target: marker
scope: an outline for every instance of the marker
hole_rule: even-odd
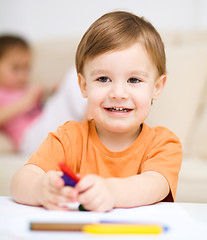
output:
[[[118,224],[112,223],[114,224],[104,223],[95,223],[91,224],[81,223],[58,223],[34,222],[30,224],[30,228],[31,230],[42,231],[82,231],[86,233],[95,234],[159,234],[167,230],[167,229],[162,227],[162,226],[155,224],[122,224],[116,223]]]
[[[80,178],[71,170],[67,164],[63,163],[59,163],[59,166],[61,170],[64,174],[63,173],[62,179],[63,179],[66,186],[68,186],[75,187],[75,186],[80,180]],[[82,211],[88,211],[81,205],[79,205],[79,210]]]
[[[164,229],[159,225],[138,224],[114,224],[116,223],[110,224],[101,223],[99,224],[92,224],[84,225],[82,231],[87,232],[85,233],[102,234],[158,234],[162,233]]]
[[[59,163],[59,166],[62,172],[64,173],[62,177],[65,183],[65,185],[73,187],[78,183],[80,179],[69,167],[69,166],[64,163]]]

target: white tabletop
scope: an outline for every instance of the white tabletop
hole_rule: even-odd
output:
[[[65,212],[61,211],[50,211],[43,209],[45,208],[27,206],[15,203],[10,197],[0,197],[0,240],[33,240],[37,239],[39,240],[43,239],[58,240],[70,239],[74,240],[79,239],[105,239],[109,240],[122,239],[171,239],[176,240],[207,239],[206,226],[207,228],[207,204],[189,203],[160,203],[149,206],[127,209],[116,209],[106,213],[83,212],[77,211],[69,211]],[[80,232],[39,232],[30,230],[30,223],[33,222],[74,222],[76,223],[81,222],[90,222],[99,221],[102,220],[134,221],[144,223],[155,223],[160,224],[169,228],[167,232],[162,233],[158,235],[139,235],[91,235]]]

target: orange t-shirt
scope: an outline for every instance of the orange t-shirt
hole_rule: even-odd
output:
[[[168,181],[171,191],[165,201],[173,201],[175,197],[178,179],[178,175],[180,170],[182,159],[182,148],[179,140],[174,133],[163,127],[158,127],[152,128],[143,123],[142,130],[140,134],[130,147],[120,152],[112,152],[103,145],[97,134],[94,120],[80,122],[70,121],[59,127],[56,132],[50,133],[40,146],[36,153],[32,155],[27,164],[34,164],[40,167],[46,172],[50,170],[60,170],[58,164],[60,162],[66,162],[74,172],[78,173],[82,176],[91,173],[104,177],[118,177],[123,178],[149,171],[154,171],[163,175]]]

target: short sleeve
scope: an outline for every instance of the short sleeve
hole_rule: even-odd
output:
[[[177,136],[173,133],[167,129],[163,127],[157,127],[155,130],[155,135],[152,141],[152,143],[148,148],[146,152],[145,160],[141,166],[141,173],[148,171],[155,171],[159,173],[165,177],[170,187],[170,194],[167,196],[166,201],[174,201],[175,199],[179,172],[181,167],[182,159],[182,146]]]
[[[68,157],[70,160],[70,152],[71,154],[70,148],[71,150],[70,144],[70,140],[69,138],[65,139],[67,137],[62,133],[61,126],[57,131],[53,133],[49,133],[48,136],[42,143],[38,149],[30,158],[26,164],[32,164],[36,165],[42,169],[46,172],[50,170],[59,170],[59,168],[58,164],[61,162],[65,162]],[[66,150],[67,147],[67,152]]]

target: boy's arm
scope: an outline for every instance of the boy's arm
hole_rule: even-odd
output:
[[[30,164],[20,169],[14,176],[12,180],[11,187],[11,192],[14,200],[19,203],[24,204],[38,206],[43,206],[48,209],[63,210],[69,209],[64,206],[60,206],[59,203],[64,203],[78,200],[77,199],[77,192],[75,189],[68,187],[64,187],[64,182],[60,175],[60,173],[56,171],[50,171],[46,173],[40,168],[34,165]]]
[[[26,165],[18,171],[17,171],[13,177],[11,184],[11,194],[15,201],[23,204],[34,205],[40,205],[40,203],[37,198],[36,195],[36,185],[38,185],[38,181],[45,175],[45,172],[40,168],[34,165]]]
[[[97,211],[107,211],[113,208],[122,208],[135,207],[144,205],[148,205],[162,200],[168,195],[170,190],[169,185],[166,179],[159,173],[151,171],[148,171],[141,174],[125,178],[110,178],[106,179],[95,175],[87,175],[83,178],[80,181],[76,186],[79,193],[79,200],[82,205],[88,210]]]
[[[122,179],[116,178],[112,178],[108,179],[108,182],[111,187],[115,201],[115,207],[134,207],[138,206],[147,205],[163,200],[168,195],[170,190],[169,185],[166,179],[159,172],[148,171],[141,174]]]

